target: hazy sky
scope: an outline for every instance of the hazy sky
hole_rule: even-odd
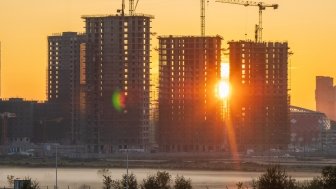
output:
[[[84,23],[80,16],[95,14],[116,14],[116,9],[120,8],[121,0],[0,0],[0,39],[2,43],[2,97],[22,97],[27,99],[44,100],[46,91],[47,40],[48,35],[65,31],[84,32]],[[314,91],[316,75],[327,75],[336,77],[336,47],[336,0],[331,0],[263,0],[268,3],[278,3],[280,6],[278,10],[269,9],[264,12],[264,39],[271,41],[288,41],[294,54],[291,59],[291,88],[292,104],[308,108],[315,109]],[[200,9],[199,0],[140,0],[137,11],[155,16],[152,25],[152,31],[162,35],[200,35]],[[206,35],[220,35],[224,37],[223,45],[227,46],[227,41],[245,39],[245,32],[248,39],[254,39],[254,26],[258,21],[258,7],[248,7],[219,3],[214,0],[209,0],[206,15]],[[158,64],[158,59],[155,51],[153,51],[153,67]],[[154,35],[152,47],[157,47],[157,41]]]

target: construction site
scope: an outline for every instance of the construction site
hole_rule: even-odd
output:
[[[87,39],[86,48],[86,68],[85,72],[86,78],[86,97],[85,101],[86,111],[87,143],[91,152],[102,152],[109,153],[126,149],[146,149],[149,142],[149,118],[150,96],[150,41],[151,21],[154,17],[149,15],[135,14],[131,10],[129,15],[124,14],[124,6],[119,15],[104,15],[84,16]]]
[[[86,145],[89,153],[114,153],[132,149],[136,151],[148,152],[154,149],[164,152],[215,152],[228,151],[231,144],[229,138],[234,136],[239,151],[252,150],[286,149],[289,143],[290,123],[289,125],[288,62],[289,48],[287,42],[267,42],[263,40],[263,12],[269,8],[278,9],[279,5],[261,2],[230,0],[219,0],[215,2],[257,8],[259,21],[255,27],[254,40],[229,41],[226,48],[220,35],[206,36],[206,0],[200,0],[200,35],[171,35],[158,37],[158,48],[151,47],[151,38],[153,34],[151,27],[154,16],[135,13],[139,1],[129,0],[129,14],[125,13],[126,5],[124,0],[116,14],[102,15],[82,15],[85,25],[83,34],[75,32],[67,32],[48,37],[48,67],[47,90],[48,100],[46,109],[52,116],[39,117],[43,130],[58,124],[62,124],[58,132],[59,137],[50,141],[66,144],[79,144]],[[223,57],[229,54],[229,80],[227,84],[230,88],[230,96],[220,97],[219,93],[228,92],[218,87],[221,81]],[[158,50],[159,78],[153,81],[152,70],[152,49]],[[158,95],[154,92],[158,89]]]
[[[289,136],[290,127],[289,120],[289,100],[287,79],[288,75],[287,70],[288,43],[277,43],[269,42],[257,43],[249,41],[239,41],[237,42],[229,42],[230,54],[230,81],[232,88],[230,103],[230,118],[234,127],[237,141],[240,149],[252,149],[265,150],[273,148],[278,149],[286,149],[289,142]]]
[[[219,36],[214,37],[186,36],[159,36],[159,62],[160,66],[159,97],[159,135],[158,139],[160,150],[165,152],[220,151],[224,149],[224,128],[221,119],[221,100],[216,97],[216,87],[217,83],[220,79],[221,45],[222,38]]]

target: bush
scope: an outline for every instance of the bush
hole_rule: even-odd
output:
[[[141,189],[170,189],[171,176],[168,172],[164,171],[162,172],[158,171],[155,176],[153,175],[148,176],[147,178],[143,180],[143,184],[141,185]]]
[[[325,167],[322,171],[322,177],[320,178],[322,181],[324,188],[325,189],[335,189],[336,187],[336,167],[332,166],[327,166],[329,167]]]
[[[294,189],[295,187],[295,180],[288,176],[285,170],[286,169],[281,169],[280,166],[274,166],[267,169],[266,173],[260,176],[257,182],[258,189]]]
[[[133,189],[138,189],[137,181],[135,175],[132,173],[129,175],[124,174],[121,180],[113,180],[112,181],[111,176],[103,175],[103,189],[126,189],[124,188]]]
[[[186,179],[182,176],[177,176],[175,180],[175,182],[174,189],[192,189],[191,182],[191,180],[190,179]]]

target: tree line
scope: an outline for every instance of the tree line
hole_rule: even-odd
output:
[[[240,182],[236,184],[236,189],[336,189],[336,166],[329,166],[322,169],[320,176],[313,178],[313,180],[309,180],[302,182],[297,181],[289,175],[286,170],[278,165],[267,168],[266,172],[261,175],[258,179],[253,180],[249,183],[245,183]],[[147,178],[143,179],[142,183],[138,184],[136,177],[133,173],[129,174],[130,175],[124,174],[121,180],[114,180],[107,174],[103,174],[103,189],[192,189],[192,182],[190,178],[187,179],[183,176],[176,176],[175,180],[172,183],[172,177],[168,172],[164,171],[159,171],[153,175],[149,175]],[[104,170],[108,173],[107,169]],[[227,185],[225,189],[228,189]],[[206,189],[211,189],[207,187],[206,187]]]

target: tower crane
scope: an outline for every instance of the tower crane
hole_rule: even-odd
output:
[[[255,38],[256,42],[262,42],[262,29],[263,31],[262,22],[262,12],[264,9],[265,11],[267,7],[271,7],[274,9],[278,9],[279,5],[277,4],[267,4],[263,2],[244,1],[238,0],[216,0],[216,2],[232,4],[236,4],[246,6],[244,7],[251,6],[257,6],[259,9],[259,23],[260,24],[256,25],[255,32]]]
[[[136,0],[129,0],[129,13],[131,16],[134,15],[136,9],[138,4],[139,0],[136,1],[136,4],[134,1]]]

